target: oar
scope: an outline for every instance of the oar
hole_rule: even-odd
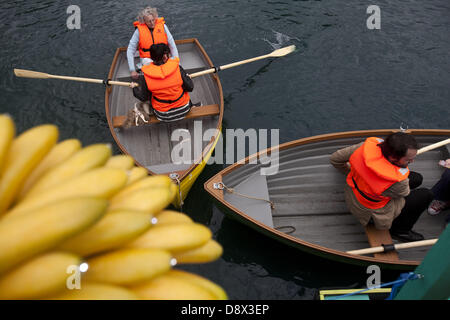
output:
[[[440,147],[450,143],[450,138],[445,140],[444,140],[427,146],[422,148],[417,151],[417,155]]]
[[[96,79],[77,77],[65,76],[53,75],[46,73],[27,70],[21,69],[14,69],[14,74],[18,77],[32,78],[41,79],[54,79],[71,80],[75,81],[105,84],[125,86],[133,88],[133,87],[137,86],[137,83],[131,82],[125,82],[106,80]]]
[[[434,245],[437,241],[439,239],[428,239],[430,240],[425,240],[412,242],[397,244],[393,245],[394,249],[395,250],[411,248],[426,246],[430,246]],[[370,254],[375,253],[380,253],[385,251],[385,247],[381,246],[377,246],[379,247],[375,247],[363,249],[348,251],[346,253],[358,255]]]
[[[212,73],[216,72],[237,66],[248,63],[267,58],[276,57],[281,57],[286,55],[289,54],[295,50],[295,44],[290,46],[278,49],[268,54],[240,61],[217,67],[205,70],[191,74],[190,75],[191,78],[197,77],[203,75]]]

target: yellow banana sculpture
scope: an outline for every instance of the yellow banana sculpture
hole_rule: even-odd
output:
[[[83,198],[76,198],[60,201],[37,209],[30,214],[26,214],[9,219],[5,221],[0,221],[0,275],[17,264],[27,259],[51,249],[55,247],[61,242],[93,225],[105,212],[107,207],[107,201],[102,199],[90,198],[85,197]]]
[[[212,232],[183,213],[164,209],[172,202],[179,188],[168,176],[149,176],[146,169],[134,165],[134,159],[127,155],[111,156],[111,146],[99,143],[82,148],[80,140],[70,139],[58,143],[58,128],[52,125],[37,126],[16,136],[14,121],[7,115],[0,115],[0,299],[227,299],[226,294],[221,287],[202,277],[172,268],[176,263],[198,263],[214,261],[222,254],[223,249],[212,237]]]
[[[53,147],[47,155],[31,173],[26,180],[18,195],[18,199],[22,199],[25,195],[39,178],[48,171],[55,167],[64,162],[69,158],[76,152],[81,149],[81,142],[77,139],[69,139],[59,143]]]
[[[207,284],[211,281],[200,277],[195,277],[187,275],[183,276],[174,272],[174,269],[162,275],[138,285],[130,288],[134,293],[143,299],[154,300],[207,300],[226,299],[226,294],[221,288],[215,289],[213,283]]]
[[[174,223],[191,223],[193,222],[191,218],[185,214],[176,211],[168,210],[164,210],[159,213],[155,216],[157,220],[157,225],[167,224]]]
[[[148,176],[148,173],[146,169],[141,167],[134,167],[128,172],[129,178],[128,176],[127,186],[128,186]]]
[[[34,195],[38,195],[45,191],[51,187],[59,184],[94,168],[96,168],[104,165],[111,155],[111,149],[109,145],[105,144],[96,144],[83,148],[77,152],[65,162],[49,171],[36,182],[26,195],[25,199]]]
[[[127,178],[125,171],[120,169],[106,168],[101,167],[87,172],[66,182],[49,189],[44,193],[31,197],[27,197],[19,203],[9,212],[4,216],[7,218],[18,214],[22,214],[44,205],[57,201],[70,198],[85,196],[90,196],[105,199],[109,198],[126,184]]]
[[[223,253],[223,249],[221,245],[212,239],[205,244],[200,247],[185,251],[174,253],[174,257],[179,264],[206,263],[214,261],[218,259]]]
[[[173,253],[188,250],[202,246],[210,240],[212,236],[211,231],[206,227],[197,223],[179,223],[175,224],[171,224],[155,225],[142,235],[135,240],[126,245],[126,247],[133,248],[160,248],[169,251]]]
[[[130,194],[126,197],[113,197],[110,204],[109,211],[120,210],[131,210],[140,211],[152,214],[159,212],[172,202],[174,196],[168,188],[156,187],[150,187],[152,188],[139,189]]]
[[[118,211],[111,214],[105,215],[94,225],[85,231],[60,244],[58,248],[65,251],[72,252],[84,257],[119,247],[128,242],[136,238],[150,228],[152,225],[151,219],[153,215],[144,213],[131,211]]]
[[[106,162],[105,167],[112,168],[117,168],[126,170],[130,170],[134,165],[134,160],[131,156],[125,155],[115,155],[117,156],[113,156]]]
[[[28,176],[55,144],[58,138],[58,130],[56,126],[52,125],[42,125],[26,131],[13,140],[5,160],[0,176],[0,214],[6,211],[12,202]]]
[[[0,278],[0,300],[5,299],[36,299],[45,297],[63,291],[66,287],[66,281],[68,276],[67,272],[67,268],[72,265],[80,265],[80,257],[70,253],[60,252],[49,252],[28,261],[1,277]]]
[[[118,285],[131,285],[148,280],[158,275],[163,274],[170,270],[172,258],[169,252],[158,249],[124,249],[115,251],[91,258],[87,262],[89,268],[86,274],[86,280],[88,281],[115,284]]]
[[[7,154],[11,144],[15,136],[15,126],[13,121],[9,115],[2,114],[0,117],[0,172],[2,172],[2,167]]]

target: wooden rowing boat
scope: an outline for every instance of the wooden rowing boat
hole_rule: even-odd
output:
[[[420,264],[430,247],[425,247],[380,253],[369,256],[351,254],[347,251],[393,243],[389,232],[377,230],[373,227],[364,228],[348,211],[344,198],[343,187],[346,178],[329,163],[329,156],[338,149],[361,142],[367,137],[374,136],[383,137],[396,130],[372,130],[370,131],[357,131],[320,135],[289,142],[257,153],[248,157],[244,161],[232,165],[219,172],[205,183],[205,188],[214,198],[225,213],[251,227],[286,244],[323,257],[351,264],[364,265],[378,264],[391,269],[411,269]],[[439,160],[450,158],[448,145],[419,155],[410,167],[424,176],[423,186],[431,188],[441,175],[443,168],[437,165]],[[438,238],[444,227],[444,215],[432,217],[424,213],[415,226],[415,230],[423,234],[426,239]],[[422,147],[449,138],[450,130],[410,130]],[[262,155],[275,154],[277,151],[279,158],[279,171],[272,175],[262,175],[260,169],[269,166],[258,161]]]
[[[223,94],[221,84],[217,74],[210,74],[194,78],[194,90],[190,94],[193,103],[201,102],[203,106],[193,108],[184,120],[171,123],[161,123],[154,118],[150,119],[149,124],[125,129],[120,127],[127,113],[138,100],[134,97],[131,88],[120,86],[106,87],[105,102],[106,114],[111,133],[122,152],[133,157],[138,165],[146,168],[151,175],[158,174],[169,175],[179,186],[179,192],[173,205],[180,206],[211,155],[220,137],[223,114]],[[213,64],[203,48],[197,39],[176,40],[177,47],[180,57],[180,63],[188,74],[212,68]],[[122,47],[116,51],[110,70],[108,79],[123,81],[127,82],[131,81],[126,54],[126,48]],[[180,151],[180,143],[187,143],[188,147],[184,146],[184,150],[190,150],[190,154],[180,154],[185,157],[182,162],[174,162],[172,153]],[[173,141],[171,136],[175,133],[184,133],[183,137]],[[205,132],[214,133],[204,136]]]

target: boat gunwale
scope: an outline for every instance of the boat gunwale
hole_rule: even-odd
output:
[[[287,142],[277,146],[268,148],[251,155],[242,160],[227,167],[216,174],[204,183],[204,189],[219,202],[230,212],[239,216],[240,218],[250,222],[257,227],[264,230],[265,232],[276,236],[285,242],[306,247],[314,251],[341,257],[352,261],[366,263],[377,263],[390,266],[418,266],[422,261],[410,260],[391,260],[367,256],[350,254],[343,251],[330,248],[309,242],[293,236],[284,233],[268,226],[250,217],[224,199],[223,194],[223,190],[217,190],[213,188],[214,183],[218,183],[223,181],[223,177],[253,160],[257,160],[261,154],[268,154],[275,150],[280,151],[302,145],[328,140],[344,138],[386,135],[400,130],[396,129],[379,129],[377,130],[369,130],[351,131],[323,134],[299,139]],[[450,135],[450,130],[444,129],[410,129],[403,132],[406,132],[415,135],[431,136],[442,135]]]
[[[222,126],[224,107],[223,91],[220,80],[217,74],[215,73],[211,75],[217,86],[220,101],[219,106],[219,117],[217,121],[215,137],[212,137],[210,142],[206,145],[198,159],[195,159],[190,167],[186,170],[170,172],[163,174],[178,173],[180,182],[184,180],[194,169],[204,161],[214,143],[220,136]],[[112,88],[108,86],[105,91],[105,108],[108,125],[111,133],[116,143],[123,153],[132,156],[137,166],[138,165],[146,169],[150,175],[157,175],[157,174],[138,162],[127,150],[120,141],[115,133],[111,117],[111,113],[109,107],[110,96]],[[186,39],[175,40],[176,44],[186,44],[193,43],[199,50],[209,66],[213,68],[214,66],[210,58],[203,47],[200,43],[197,38],[190,38]],[[122,52],[127,50],[127,47],[118,47],[116,50],[108,75],[108,79],[112,79],[117,66],[117,63],[119,56]]]

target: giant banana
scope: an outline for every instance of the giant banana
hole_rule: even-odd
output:
[[[222,255],[223,251],[222,246],[214,240],[212,239],[205,244],[200,247],[185,251],[174,253],[174,257],[179,264],[190,263],[206,263],[214,261],[218,259]]]
[[[5,114],[1,114],[0,117],[0,173],[7,154],[11,144],[15,136],[15,125],[13,121],[9,115]]]
[[[79,175],[94,168],[104,165],[111,155],[111,147],[106,144],[94,144],[81,149],[73,155],[66,161],[49,171],[38,180],[28,192],[25,197],[25,199],[34,195],[40,194],[50,188]]]
[[[193,282],[193,281],[184,279],[179,277],[174,277],[170,271],[162,275],[150,280],[134,286],[130,288],[136,295],[143,299],[152,300],[213,300],[218,298],[216,296],[212,291],[207,289],[203,286]]]
[[[120,246],[136,238],[150,228],[152,215],[144,213],[138,212],[117,211],[112,214],[105,215],[94,225],[85,231],[69,239],[58,246],[61,250],[75,253],[81,256],[87,256],[115,248]]]
[[[131,193],[126,197],[119,197],[114,196],[111,200],[109,211],[120,210],[131,210],[140,211],[152,214],[154,214],[160,211],[170,204],[173,199],[173,195],[170,191],[168,187],[150,187],[152,188],[138,189]]]
[[[212,236],[211,231],[206,227],[197,223],[178,223],[176,224],[171,224],[155,225],[135,240],[126,245],[126,247],[135,248],[158,248],[167,250],[173,253],[188,250],[202,246],[210,240]]]
[[[58,130],[56,126],[52,125],[41,125],[25,131],[12,141],[11,145],[5,159],[5,162],[0,173],[0,214],[6,211],[14,199],[17,193],[30,173],[39,163],[55,144],[58,138]]]
[[[185,214],[176,211],[168,210],[163,210],[155,216],[157,220],[158,225],[174,223],[189,223],[193,222],[191,218]]]
[[[80,257],[70,253],[60,252],[49,252],[27,261],[6,274],[0,277],[0,299],[35,299],[51,295],[63,291],[66,287],[66,281],[68,276],[67,271],[68,267],[72,265],[80,265]]]
[[[91,196],[105,199],[109,198],[124,186],[127,180],[127,176],[124,170],[119,169],[107,168],[102,167],[87,172],[77,177],[55,186],[43,193],[32,197],[27,197],[16,205],[12,210],[7,213],[4,218],[7,219],[14,217],[14,215],[23,214],[31,211],[36,208],[64,199],[83,196]]]
[[[36,181],[44,174],[55,167],[64,162],[76,152],[81,149],[81,142],[77,139],[69,139],[59,143],[53,147],[47,155],[31,173],[27,178],[17,197],[19,200],[23,198]]]
[[[105,165],[105,167],[113,168],[117,168],[127,170],[131,170],[131,169],[134,165],[134,160],[131,156],[127,155],[115,155],[108,159],[108,160]]]
[[[169,252],[158,249],[124,249],[104,254],[99,256],[95,256],[87,260],[89,268],[85,276],[86,281],[115,284],[118,285],[130,285],[145,281],[164,273],[170,270],[172,257]]]
[[[107,201],[102,199],[83,197],[64,200],[53,203],[39,208],[28,214],[21,215],[7,220],[0,220],[0,275],[14,266],[23,261],[55,247],[63,241],[93,225],[104,213],[107,207]]]

